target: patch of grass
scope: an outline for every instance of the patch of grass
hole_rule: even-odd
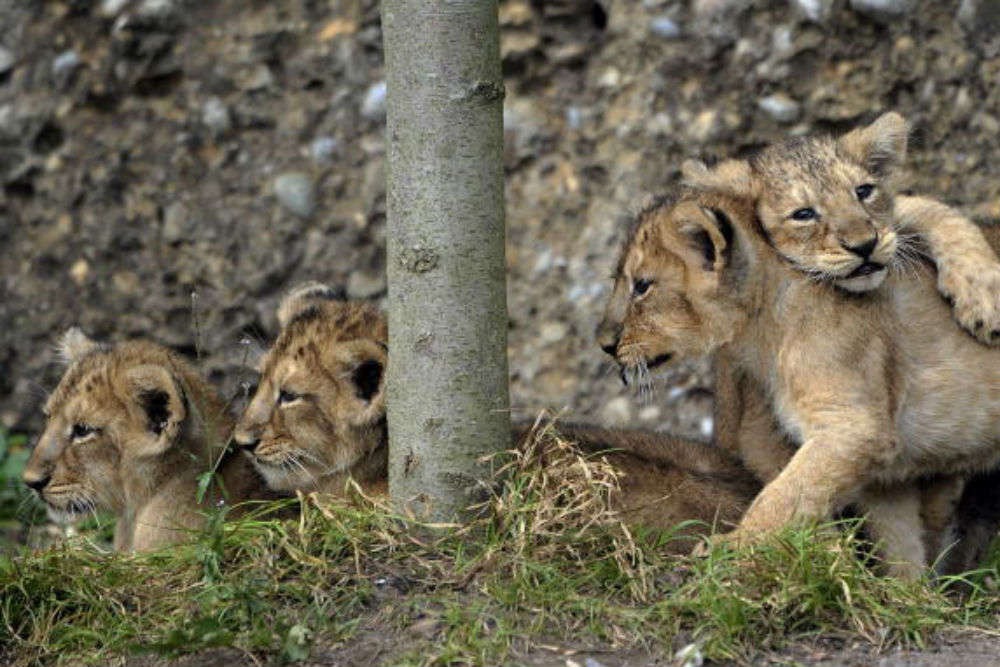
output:
[[[34,525],[44,521],[44,512],[30,491],[21,481],[21,474],[30,455],[27,436],[20,434],[13,434],[0,425],[0,552],[17,549],[26,532],[27,526]]]
[[[885,645],[920,645],[941,628],[996,626],[996,596],[977,583],[964,599],[926,582],[902,582],[878,576],[856,556],[858,542],[851,527],[787,531],[768,542],[739,552],[719,548],[703,559],[664,556],[660,543],[669,536],[633,533],[617,519],[607,500],[617,481],[613,469],[599,457],[586,458],[548,429],[524,449],[496,459],[498,485],[469,526],[430,527],[395,515],[375,501],[358,496],[349,502],[311,496],[301,499],[301,517],[292,521],[269,520],[260,512],[227,522],[222,509],[192,543],[153,554],[107,556],[66,545],[20,558],[0,558],[0,659],[21,666],[61,658],[94,661],[141,651],[171,656],[224,645],[280,661],[303,661],[316,646],[328,647],[368,632],[396,639],[387,662],[412,665],[499,664],[513,652],[541,644],[628,648],[670,652],[676,640],[698,642],[707,658],[744,660],[792,641],[823,634]]]

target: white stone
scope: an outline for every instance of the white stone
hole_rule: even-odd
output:
[[[230,130],[232,126],[229,110],[221,99],[213,96],[208,99],[204,104],[202,110],[202,121],[211,131],[216,136],[224,134]]]
[[[15,60],[13,53],[9,50],[1,46],[0,47],[0,74],[3,74],[9,71],[13,68]]]
[[[648,405],[641,408],[638,413],[638,420],[645,422],[652,422],[658,420],[661,416],[661,410],[658,406],[652,405]]]
[[[325,163],[332,162],[334,156],[339,147],[339,142],[333,137],[326,136],[322,137],[318,137],[311,142],[309,150],[311,156],[316,162]]]
[[[53,75],[58,78],[65,77],[81,64],[81,60],[78,54],[72,50],[62,51],[53,61],[52,66]]]
[[[677,23],[667,16],[658,16],[651,19],[649,25],[650,31],[657,36],[667,39],[674,39],[681,36],[681,31]]]
[[[801,111],[800,104],[784,93],[776,93],[758,100],[758,107],[776,121],[782,123],[793,123],[799,118]]]
[[[541,339],[545,343],[553,343],[564,339],[568,332],[568,327],[565,323],[557,321],[552,321],[542,324],[539,331]]]
[[[620,396],[609,401],[601,410],[601,418],[604,423],[613,426],[623,426],[629,424],[632,420],[632,403],[629,397],[625,396]]]
[[[361,107],[361,114],[365,117],[371,120],[380,120],[385,117],[386,111],[387,85],[385,81],[380,81],[369,87],[364,96]]]
[[[115,18],[125,7],[128,4],[129,0],[103,0],[98,11],[101,16],[105,18]]]
[[[274,194],[285,208],[298,217],[307,218],[311,216],[315,209],[315,199],[314,186],[311,178],[306,174],[299,172],[287,172],[278,176],[274,182]]]
[[[792,0],[792,5],[803,15],[810,20],[817,23],[821,23],[828,19],[832,12],[833,0]]]

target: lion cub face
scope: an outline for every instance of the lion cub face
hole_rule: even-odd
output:
[[[784,260],[803,273],[851,292],[866,292],[881,285],[897,255],[898,238],[894,228],[893,193],[888,180],[905,157],[908,127],[901,115],[889,112],[870,125],[851,132],[837,140],[824,137],[798,138],[769,147],[745,164],[732,161],[711,171],[697,163],[687,163],[684,168],[686,180],[696,188],[704,190],[720,189],[735,195],[751,197],[756,201],[756,215],[765,239]]]
[[[331,290],[315,283],[295,289],[278,308],[282,331],[260,364],[261,376],[255,394],[237,424],[234,437],[273,490],[286,492],[321,488],[324,478],[346,471],[385,442],[385,414],[383,377],[386,360],[387,325],[384,318],[369,304],[336,301]]]
[[[746,315],[742,307],[735,299],[732,280],[722,272],[728,263],[733,241],[732,215],[751,215],[749,203],[715,197],[686,199],[675,205],[661,204],[641,213],[636,226],[625,246],[617,270],[613,292],[597,331],[598,342],[604,351],[615,357],[623,369],[623,380],[628,381],[628,372],[641,384],[649,370],[671,361],[706,355],[729,341]]]
[[[186,409],[166,363],[168,353],[149,343],[125,343],[113,348],[103,348],[89,340],[77,329],[70,329],[61,342],[62,355],[70,364],[45,406],[47,422],[23,473],[23,480],[40,495],[53,519],[63,522],[73,521],[78,515],[101,509],[121,513],[125,508],[126,500],[122,475],[123,461],[140,457],[154,457],[166,449],[177,432]],[[157,354],[149,356],[149,349],[155,349]]]

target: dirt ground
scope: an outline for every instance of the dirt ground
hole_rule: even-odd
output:
[[[755,666],[808,665],[812,667],[985,667],[998,664],[1000,653],[1000,637],[986,637],[980,635],[946,637],[938,639],[935,644],[922,650],[895,649],[881,652],[866,646],[843,646],[829,640],[820,640],[814,645],[802,644],[791,646],[785,651],[762,656],[752,662]],[[547,649],[536,649],[516,655],[509,664],[521,667],[698,667],[699,663],[674,656],[656,656],[639,652],[610,650],[594,651],[553,645]],[[316,650],[305,665],[309,667],[370,667],[381,663],[405,645],[406,637],[395,637],[381,633],[367,633],[361,638],[329,650]],[[221,649],[191,655],[177,660],[150,658],[136,658],[126,661],[126,667],[256,667],[255,658],[230,649]],[[739,667],[739,663],[706,661],[702,664],[722,667]]]

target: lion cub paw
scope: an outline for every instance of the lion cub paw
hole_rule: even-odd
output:
[[[751,544],[758,541],[761,537],[758,533],[754,533],[737,528],[727,533],[711,535],[698,543],[692,551],[692,555],[696,557],[705,557],[709,555],[718,548],[737,549]]]
[[[952,262],[939,268],[938,288],[943,297],[953,306],[953,316],[960,326],[982,343],[995,346],[1000,344],[1000,266],[994,260],[988,263],[972,262],[963,265]]]

